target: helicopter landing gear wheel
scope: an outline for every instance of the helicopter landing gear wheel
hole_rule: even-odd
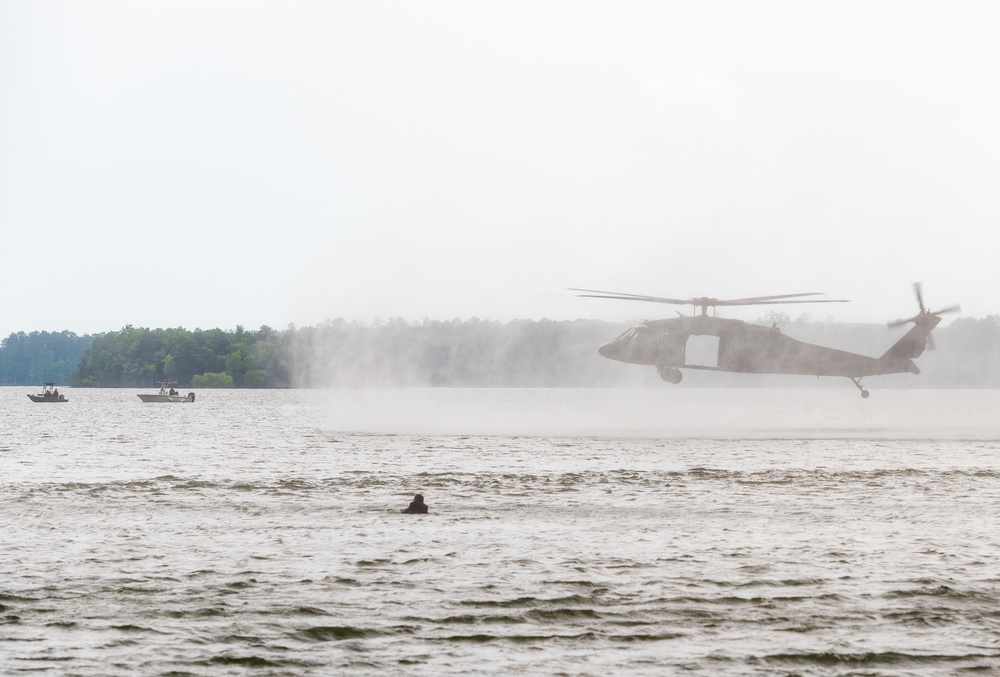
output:
[[[662,380],[663,380],[672,384],[677,384],[681,382],[683,376],[681,371],[678,369],[670,367],[659,367],[657,370]]]
[[[863,399],[867,399],[870,395],[870,392],[861,385],[861,377],[850,377],[851,380],[859,390],[861,395]]]

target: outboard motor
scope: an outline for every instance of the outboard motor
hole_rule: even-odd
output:
[[[188,395],[192,402],[195,400],[195,393],[193,392],[189,392]]]

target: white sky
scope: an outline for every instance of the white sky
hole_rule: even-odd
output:
[[[1000,41],[996,33],[1000,10],[994,3],[812,2],[277,2],[0,1],[0,339],[15,331],[104,332],[125,326],[210,328],[306,326],[332,318],[626,319],[673,315],[672,308],[573,297],[567,286],[677,297],[733,297],[819,291],[854,303],[774,308],[846,321],[879,322],[915,313],[911,284],[920,279],[931,307],[960,302],[967,317],[1000,313]],[[735,310],[727,315],[752,320],[764,309]]]

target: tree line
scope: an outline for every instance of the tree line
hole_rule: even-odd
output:
[[[519,320],[500,322],[479,319],[409,322],[399,319],[367,323],[332,320],[317,326],[278,331],[266,326],[252,332],[238,326],[235,330],[152,329],[132,327],[93,336],[78,336],[69,331],[15,333],[0,342],[0,384],[27,385],[50,381],[80,387],[150,387],[161,381],[176,381],[180,387],[284,388],[365,387],[615,387],[660,384],[654,368],[613,362],[597,355],[597,346],[622,332],[628,326],[596,320]],[[917,362],[923,374],[876,377],[884,387],[933,387],[1000,388],[1000,314],[981,319],[960,318],[932,333],[936,350],[926,352]],[[804,341],[873,356],[881,355],[906,329],[888,331],[884,325],[814,322],[806,316],[792,322],[782,313],[770,313],[759,321],[768,325],[776,322],[787,335]],[[777,377],[690,371],[680,387],[710,387],[803,384],[803,377]]]
[[[282,347],[286,334],[264,326],[256,331],[247,331],[239,325],[234,332],[218,329],[190,331],[182,328],[155,329],[139,328],[128,325],[121,330],[96,336],[71,375],[70,384],[75,387],[146,387],[162,381],[176,381],[180,386],[260,388],[265,387],[292,387],[292,383],[285,365]]]
[[[20,332],[13,333],[0,342],[0,385],[37,385],[47,381],[53,381],[64,384],[69,382],[83,355],[90,346],[95,337],[88,335],[80,336],[68,331],[55,332],[35,331],[30,333]]]

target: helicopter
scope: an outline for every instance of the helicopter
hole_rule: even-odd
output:
[[[600,298],[692,306],[701,312],[690,316],[678,312],[676,318],[648,320],[630,328],[598,349],[599,354],[608,359],[629,363],[654,366],[663,380],[672,384],[681,383],[683,368],[754,374],[785,374],[846,377],[854,383],[863,398],[869,398],[869,391],[861,385],[861,378],[868,376],[901,373],[919,374],[920,370],[913,361],[928,347],[930,333],[941,321],[940,314],[961,310],[957,304],[932,312],[924,304],[920,282],[914,288],[919,308],[916,316],[887,323],[890,328],[913,322],[914,326],[878,358],[804,342],[784,335],[775,323],[770,327],[716,317],[717,307],[811,303],[844,303],[846,299],[824,299],[806,298],[823,295],[815,292],[730,299],[702,297],[679,299],[573,288],[579,297]],[[696,351],[700,359],[697,364],[693,358]]]

